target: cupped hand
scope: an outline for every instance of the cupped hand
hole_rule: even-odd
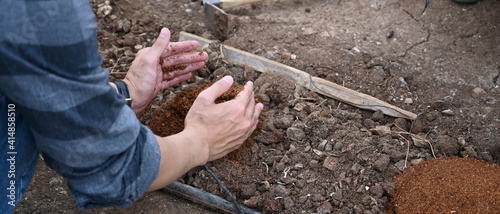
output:
[[[192,76],[192,72],[204,67],[204,62],[208,57],[207,53],[189,52],[194,50],[199,46],[197,41],[174,42],[170,42],[170,32],[167,28],[163,28],[155,43],[149,48],[145,48],[139,51],[123,81],[127,84],[132,101],[132,108],[137,115],[144,110],[152,99],[161,91],[167,88],[182,82],[188,79]],[[171,67],[169,66],[182,65],[177,67],[183,68],[171,72],[167,74],[163,74],[162,67]],[[160,65],[160,60],[163,63]]]
[[[201,141],[199,145],[203,145],[205,147],[200,155],[202,160],[200,164],[220,158],[240,147],[255,129],[258,123],[258,118],[263,108],[261,103],[255,104],[252,82],[247,82],[244,87],[244,90],[239,93],[235,99],[223,103],[215,104],[215,100],[230,88],[233,83],[233,78],[227,75],[207,89],[201,92],[194,102],[185,119],[185,129],[180,133],[194,141]]]

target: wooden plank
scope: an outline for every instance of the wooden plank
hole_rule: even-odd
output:
[[[227,60],[239,64],[245,64],[252,67],[257,71],[264,72],[269,71],[282,73],[291,77],[297,81],[300,85],[313,91],[357,107],[362,109],[373,110],[373,111],[380,110],[385,114],[391,116],[404,118],[412,120],[416,119],[417,115],[413,113],[387,103],[369,95],[358,92],[318,77],[313,77],[309,74],[303,71],[247,52],[228,46],[224,46]],[[200,46],[201,47],[213,42],[204,38],[184,32],[180,33],[179,41],[195,40],[199,42]]]

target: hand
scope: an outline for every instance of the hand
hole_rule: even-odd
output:
[[[194,141],[201,141],[199,145],[203,145],[201,156],[202,160],[199,165],[222,157],[226,155],[230,152],[240,147],[255,129],[258,123],[258,118],[263,108],[261,103],[255,104],[252,82],[247,82],[243,90],[237,95],[235,99],[215,105],[214,101],[231,87],[233,83],[233,78],[228,75],[207,89],[201,92],[194,102],[185,119],[185,129],[180,133]]]
[[[139,51],[128,72],[123,81],[127,84],[132,101],[132,108],[137,115],[144,110],[152,99],[161,91],[169,87],[182,82],[188,79],[192,76],[192,72],[204,67],[204,62],[208,57],[207,53],[189,52],[196,49],[199,45],[197,41],[176,42],[170,42],[170,32],[167,28],[163,28],[155,43],[149,48],[145,48]],[[169,67],[176,65],[182,65],[187,66],[181,70],[176,70],[167,74],[163,74],[162,67]],[[160,66],[160,60],[164,62]]]

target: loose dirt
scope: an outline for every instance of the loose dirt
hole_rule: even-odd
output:
[[[412,112],[425,114],[419,123],[385,116],[380,112],[365,111],[310,92],[285,76],[269,72],[261,73],[243,65],[228,64],[216,50],[211,52],[206,67],[196,72],[196,78],[166,90],[159,95],[139,119],[148,125],[178,94],[231,74],[240,86],[249,80],[255,81],[255,94],[266,105],[261,117],[262,131],[251,139],[256,142],[246,152],[241,154],[239,163],[225,158],[211,164],[213,170],[227,186],[241,204],[265,213],[386,213],[392,197],[396,203],[424,204],[430,202],[449,204],[461,196],[500,202],[499,195],[470,192],[458,182],[451,182],[449,190],[457,190],[448,196],[435,193],[436,199],[421,198],[417,193],[429,192],[427,188],[439,189],[436,182],[417,190],[419,180],[410,178],[413,174],[431,179],[451,177],[449,181],[463,177],[455,173],[457,163],[465,169],[464,157],[474,158],[475,168],[492,172],[500,161],[500,107],[500,28],[500,3],[496,0],[483,0],[476,4],[458,4],[451,1],[432,1],[425,14],[421,14],[425,2],[408,0],[296,1],[267,0],[261,3],[226,10],[230,15],[230,35],[223,43],[296,68],[360,92],[365,93]],[[111,69],[110,79],[120,79],[127,70],[139,49],[151,46],[162,27],[168,27],[176,39],[180,30],[213,39],[205,25],[205,16],[199,3],[188,0],[174,1],[153,0],[142,2],[127,0],[110,0],[111,14],[97,16],[99,49],[104,59],[103,67]],[[127,209],[115,207],[82,211],[78,211],[61,177],[41,163],[25,196],[14,212],[23,213],[81,212],[86,213],[205,213],[210,212],[159,191],[147,194]],[[225,198],[222,190],[203,168],[195,168],[182,177],[180,181]],[[476,177],[468,177],[468,184],[475,186],[489,185],[498,174],[482,174]],[[439,174],[433,173],[440,160],[447,160]],[[97,12],[104,0],[89,1]],[[449,159],[435,159],[433,154],[437,157],[462,157]],[[409,197],[412,201],[402,201],[399,197]],[[457,208],[450,211],[462,212]]]

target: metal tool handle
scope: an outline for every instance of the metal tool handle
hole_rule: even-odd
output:
[[[221,7],[225,9],[228,8],[230,8],[242,5],[254,3],[264,1],[262,0],[222,0],[220,1],[222,6]]]

